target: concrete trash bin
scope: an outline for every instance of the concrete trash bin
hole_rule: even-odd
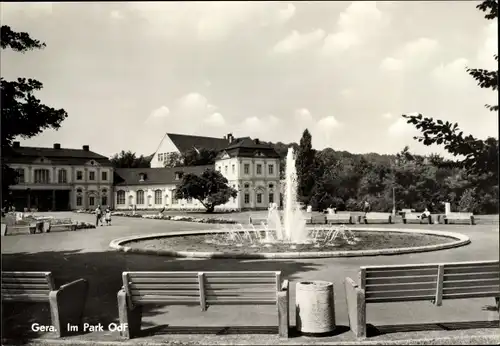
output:
[[[318,336],[322,334],[327,334],[333,332],[336,326],[335,321],[334,296],[333,283],[324,281],[304,281],[296,283],[296,327],[298,332],[305,335]]]

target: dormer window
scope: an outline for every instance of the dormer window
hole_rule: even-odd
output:
[[[175,180],[179,180],[182,179],[183,175],[183,172],[175,172]]]
[[[144,182],[146,180],[147,176],[145,173],[140,173],[139,176],[139,180],[140,182]]]
[[[269,184],[269,188],[273,189],[272,188],[275,186],[273,184]]]

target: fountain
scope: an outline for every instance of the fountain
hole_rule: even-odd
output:
[[[270,205],[266,222],[262,222],[259,229],[252,225],[249,229],[240,224],[224,229],[224,231],[212,239],[208,239],[204,242],[217,245],[230,245],[240,247],[246,246],[255,247],[261,246],[270,247],[277,245],[289,244],[290,249],[296,249],[298,245],[312,244],[313,247],[330,246],[335,246],[339,245],[336,241],[340,239],[351,245],[358,242],[359,238],[355,237],[352,232],[343,225],[326,227],[327,226],[311,227],[306,227],[306,219],[297,200],[297,178],[295,160],[293,148],[289,148],[286,156],[285,187],[283,213],[281,214],[274,202]]]

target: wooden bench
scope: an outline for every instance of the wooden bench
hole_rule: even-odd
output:
[[[258,217],[254,217],[250,216],[249,219],[249,224],[254,225],[262,225],[262,223],[267,224],[267,218]]]
[[[347,277],[344,282],[345,286],[350,328],[357,337],[366,337],[366,303],[383,303],[413,301],[430,301],[437,306],[442,306],[442,300],[451,299],[462,299],[488,297],[495,298],[497,309],[499,308],[500,287],[500,266],[498,261],[491,261],[450,263],[443,263],[411,265],[366,266],[360,267],[359,284]]]
[[[309,223],[311,224],[326,224],[327,219],[326,216],[327,215],[322,214],[320,215],[312,215],[306,219],[306,223],[308,223],[307,221],[310,220]]]
[[[473,225],[475,225],[475,221],[474,217],[472,213],[467,213],[453,212],[446,215],[442,216],[442,221],[443,219],[444,224],[449,224],[454,223],[458,224],[462,223]]]
[[[415,223],[421,224],[423,223],[432,224],[432,215],[431,215],[428,217],[422,217],[422,215],[421,214],[405,213],[403,217],[403,222],[404,224]]]
[[[351,214],[342,213],[340,214],[326,214],[326,223],[329,224],[352,224],[354,223],[354,219],[352,218]]]
[[[72,231],[76,231],[77,223],[70,218],[66,218],[64,219],[58,219],[58,221],[57,223],[51,222],[47,231],[48,232],[53,229],[56,228],[60,228],[67,229]]]
[[[82,330],[82,318],[88,291],[88,282],[84,279],[77,280],[62,286],[56,290],[51,272],[2,272],[2,303],[37,302],[49,303],[50,305],[52,324],[56,329],[59,337],[71,334],[67,329],[68,324],[79,326],[79,330]]]
[[[388,213],[369,212],[364,215],[359,216],[359,223],[371,224],[372,223],[389,223],[389,224],[393,223],[393,219],[392,214]]]
[[[154,272],[126,272],[122,273],[123,287],[118,293],[119,319],[121,323],[128,323],[128,328],[120,334],[129,339],[139,336],[141,331],[142,306],[147,304],[184,305],[190,306],[199,305],[204,312],[209,306],[224,305],[276,305],[278,318],[278,328],[280,337],[288,337],[289,325],[289,309],[288,280],[281,281],[281,272],[267,271],[245,271],[169,272],[158,271]]]

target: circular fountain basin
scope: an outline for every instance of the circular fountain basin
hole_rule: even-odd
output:
[[[228,232],[224,230],[207,230],[188,232],[174,232],[126,237],[114,240],[110,243],[110,247],[119,251],[177,257],[202,258],[281,258],[285,259],[300,258],[351,257],[401,254],[441,250],[467,245],[471,242],[468,237],[459,233],[434,230],[381,228],[356,228],[350,228],[357,240],[352,242],[335,240],[332,244],[324,244],[319,247],[313,243],[306,244],[276,243],[246,244],[237,243],[229,244],[216,244],[212,241],[215,237]],[[413,243],[409,247],[407,243]]]

